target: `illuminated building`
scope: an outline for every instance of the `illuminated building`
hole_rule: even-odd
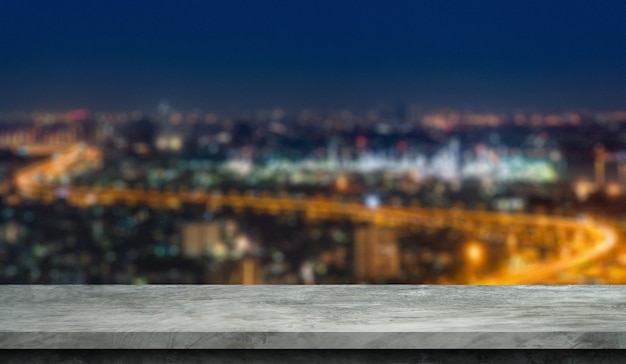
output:
[[[619,184],[615,182],[610,182],[612,183],[608,183],[605,190],[606,194],[611,197],[615,197],[621,194],[621,192],[622,192]]]
[[[614,153],[614,157],[617,167],[618,178],[618,182],[622,190],[626,190],[626,152],[622,151],[621,151]]]
[[[258,283],[259,269],[259,265],[256,259],[248,257],[240,261],[238,276],[239,274],[239,284],[248,285],[254,284]]]
[[[383,280],[392,280],[400,277],[400,253],[395,231],[391,229],[381,228],[375,226],[359,227],[355,232],[354,251],[354,264],[355,276],[357,280],[369,282]]]
[[[599,188],[603,187],[605,183],[606,172],[605,171],[605,166],[607,157],[607,153],[604,147],[600,145],[597,145],[594,150],[595,158],[594,163],[595,179],[596,187]]]
[[[188,257],[197,257],[201,256],[218,245],[221,237],[220,227],[217,222],[212,222],[210,223],[193,223],[185,224],[182,233],[183,237],[182,241],[183,245],[183,254]]]

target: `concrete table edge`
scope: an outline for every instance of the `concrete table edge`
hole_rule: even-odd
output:
[[[222,285],[146,286],[0,286],[0,348],[5,349],[623,349],[626,344],[626,286],[444,286],[404,285],[369,286],[363,285],[309,286],[226,286]]]

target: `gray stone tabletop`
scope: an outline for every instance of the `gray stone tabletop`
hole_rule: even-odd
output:
[[[0,286],[0,348],[7,349],[400,349],[626,349],[626,286],[375,286],[353,285],[330,286],[151,286]]]

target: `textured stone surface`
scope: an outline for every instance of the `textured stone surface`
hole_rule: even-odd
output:
[[[626,286],[356,286],[0,286],[0,348],[9,349],[349,349],[626,349]]]

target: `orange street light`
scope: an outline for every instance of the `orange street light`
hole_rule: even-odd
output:
[[[466,247],[466,256],[468,260],[471,264],[476,265],[481,263],[484,257],[484,251],[483,247],[481,243],[476,241],[471,241]]]
[[[478,268],[482,263],[484,259],[485,254],[483,246],[480,242],[476,241],[470,241],[465,248],[465,255],[468,261],[467,268],[467,274],[469,283],[476,281],[477,272]]]

